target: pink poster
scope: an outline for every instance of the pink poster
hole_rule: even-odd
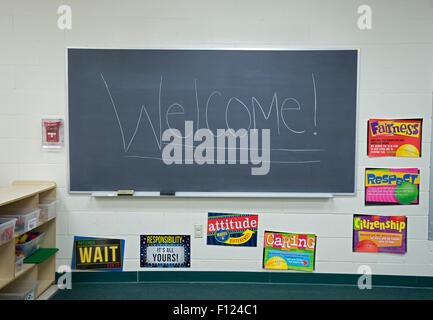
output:
[[[366,169],[365,180],[365,205],[417,205],[419,202],[419,194],[420,172],[418,168],[398,169],[377,168],[373,169]]]

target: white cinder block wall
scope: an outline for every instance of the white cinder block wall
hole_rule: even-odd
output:
[[[318,235],[316,273],[356,273],[359,265],[368,264],[374,273],[433,276],[433,243],[427,240],[433,70],[433,0],[326,0],[224,0],[216,1],[194,0],[173,1],[165,0],[62,0],[0,0],[0,186],[9,185],[13,180],[30,179],[55,180],[58,185],[59,210],[57,226],[59,252],[57,265],[70,264],[73,235],[118,237],[126,240],[125,270],[139,270],[139,234],[193,234],[193,224],[203,224],[205,231],[208,211],[259,213],[259,242],[257,248],[234,248],[206,246],[206,238],[192,239],[192,270],[262,271],[263,230],[314,233]],[[41,118],[51,116],[66,117],[67,103],[66,97],[65,50],[67,46],[115,47],[224,48],[361,48],[358,135],[358,183],[356,196],[336,197],[330,200],[304,199],[98,199],[85,195],[68,195],[68,181],[67,148],[59,152],[48,152],[41,149]],[[419,117],[424,118],[422,158],[417,159],[369,159],[366,155],[366,122],[369,117],[388,117],[392,118]],[[366,167],[389,167],[417,167],[421,169],[420,204],[415,206],[364,207],[363,172]],[[352,215],[356,213],[408,216],[408,251],[406,255],[352,253]],[[371,5],[373,30],[362,31],[357,28],[358,5]],[[57,26],[57,9],[62,3],[72,7],[72,30],[59,30]]]

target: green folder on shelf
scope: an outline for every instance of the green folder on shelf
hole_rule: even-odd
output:
[[[24,259],[24,263],[29,264],[37,264],[41,263],[45,261],[57,252],[60,249],[54,248],[39,248],[35,253],[28,257]]]

